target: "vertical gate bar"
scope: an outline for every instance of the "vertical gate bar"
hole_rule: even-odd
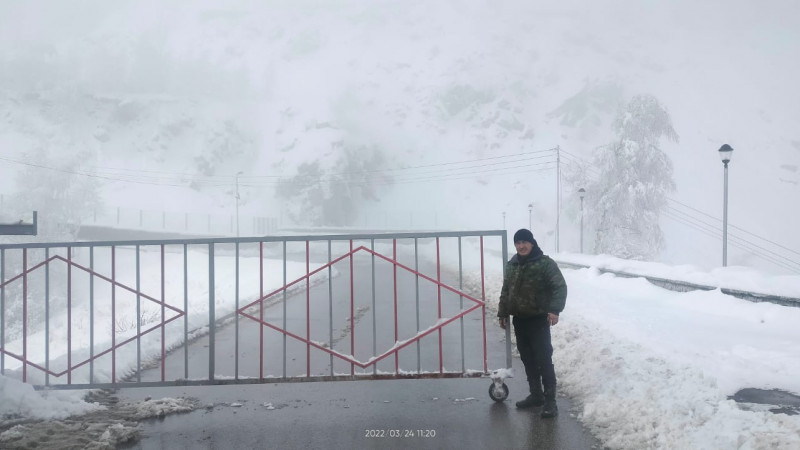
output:
[[[459,286],[459,311],[463,311],[463,295],[461,294],[463,291],[463,271],[462,248],[462,237],[458,236],[458,262],[459,270],[458,268]],[[465,352],[464,327],[464,318],[463,315],[460,319],[461,346],[462,373],[466,373]]]
[[[510,326],[506,326],[505,332],[506,350],[506,364],[507,368],[512,368],[512,362]],[[508,261],[507,242],[507,232],[503,231],[501,240],[502,250],[502,258],[503,276],[505,280],[506,261]]]
[[[136,365],[137,369],[137,382],[141,382],[141,319],[141,309],[140,294],[141,290],[140,269],[140,245],[135,245],[135,266],[136,288],[137,292],[136,299],[136,313],[137,351]]]
[[[419,271],[418,248],[418,238],[414,237],[415,277],[415,281],[416,285],[415,289],[416,315],[416,333],[418,336],[420,329],[420,313],[419,302],[420,298],[419,287]],[[421,349],[419,339],[416,343],[417,355],[417,373],[421,373]]]
[[[240,289],[239,272],[240,265],[239,256],[239,241],[237,240],[235,244],[235,353],[234,357],[235,361],[235,373],[234,377],[237,381],[239,378],[239,312],[238,314],[239,306]]]
[[[188,358],[188,319],[189,315],[188,308],[188,246],[185,242],[183,245],[183,270],[184,292],[184,307],[183,311],[184,333],[183,339],[184,345],[183,347],[184,351],[184,378],[189,379]]]
[[[441,301],[441,272],[440,249],[440,238],[436,237],[436,258],[437,284],[438,320],[441,320],[442,316]],[[438,330],[439,360],[439,372],[442,373],[443,369],[442,331],[440,326]]]
[[[165,360],[166,356],[165,345],[165,329],[166,327],[164,323],[165,317],[165,304],[166,300],[165,293],[165,245],[161,244],[160,248],[161,252],[160,256],[161,272],[161,346],[161,382],[165,381]],[[137,324],[139,321],[137,316],[137,318]]]
[[[371,241],[371,249],[373,252],[371,255],[371,265],[372,287],[372,311],[373,333],[373,357],[377,355],[377,341],[376,308],[376,295],[375,272],[375,241],[374,237]],[[373,374],[377,374],[377,364],[373,364]]]
[[[89,329],[90,333],[89,352],[90,361],[89,366],[89,384],[95,383],[93,375],[94,371],[94,245],[89,247],[89,266],[90,270],[89,277]],[[45,258],[47,261],[49,258],[49,249],[46,249]],[[46,300],[46,311],[49,310],[49,300]],[[49,294],[47,286],[46,289],[46,299],[49,299]],[[46,265],[46,273],[49,265]],[[46,316],[48,316],[49,312],[46,312]],[[48,355],[45,360],[49,360]],[[49,344],[49,338],[46,338],[48,342]]]
[[[72,247],[67,247],[67,327],[67,370],[68,368],[67,376],[68,384],[71,384],[72,374],[72,349],[71,345],[72,319],[72,310],[71,306],[72,294]]]
[[[115,306],[116,280],[115,276],[116,272],[115,257],[115,246],[111,245],[111,277],[112,281],[111,304],[111,335],[112,357],[111,369],[112,375],[112,383],[116,383],[116,371],[115,373],[116,365],[116,319],[115,315],[116,311]]]
[[[215,278],[215,269],[214,264],[215,260],[214,253],[214,243],[212,242],[208,244],[209,246],[208,254],[209,261],[208,265],[209,269],[209,352],[208,381],[214,381],[215,361]]]
[[[283,346],[283,350],[282,373],[284,379],[287,375],[287,336],[284,331],[282,334]],[[285,287],[287,283],[287,241],[283,240],[283,247],[282,263],[283,269],[283,286]],[[282,330],[287,330],[287,291],[284,287],[283,292]]]
[[[483,339],[484,373],[488,372],[488,358],[487,349],[486,326],[485,287],[485,279],[484,256],[484,240],[482,235],[480,238],[480,250],[481,272],[481,299],[484,303],[481,308],[482,323],[483,331]],[[511,328],[507,326],[506,328]]]
[[[259,293],[259,319],[263,322],[264,283],[263,254],[263,241],[259,243],[259,284],[260,288]],[[259,378],[263,380],[264,376],[263,370],[264,368],[264,328],[263,324],[259,324]]]
[[[396,345],[398,340],[398,301],[397,278],[397,241],[396,237],[393,241],[393,278],[394,312],[394,345]],[[395,360],[395,367],[396,365],[395,373],[399,375],[399,355],[397,351],[394,352]]]
[[[310,267],[310,245],[309,240],[306,240],[306,311],[306,340],[310,341]],[[311,377],[310,360],[310,349],[311,347],[309,342],[307,342],[307,377]]]
[[[0,249],[0,349],[5,347],[5,286],[5,249]],[[5,375],[5,353],[0,351],[0,375]]]
[[[332,351],[333,349],[333,305],[332,296],[333,298],[332,289],[332,268],[331,264],[332,256],[332,248],[331,250],[332,243],[331,239],[328,239],[328,276],[329,310],[329,346]],[[332,352],[329,356],[330,358],[330,374],[332,378],[334,375],[334,360]]]
[[[355,332],[354,315],[354,288],[353,265],[353,242],[352,238],[349,242],[350,252],[349,260],[350,276],[350,312],[351,350],[351,354],[355,359],[355,352],[354,345],[355,341],[354,336]],[[351,361],[351,376],[354,375],[355,369],[354,370],[355,365]]]
[[[23,383],[27,381],[27,248],[23,248],[23,253],[23,355],[23,372],[22,379]]]
[[[50,249],[48,246],[45,250],[45,262],[46,260],[45,269],[45,371],[45,384],[49,386],[49,379],[50,375],[49,370],[49,349],[50,351],[49,342],[50,323],[49,320],[49,277],[49,253]],[[94,350],[90,347],[90,354]],[[90,373],[90,383],[91,381],[91,371]],[[92,360],[90,363],[90,367],[93,362]],[[90,343],[94,341],[90,341]]]

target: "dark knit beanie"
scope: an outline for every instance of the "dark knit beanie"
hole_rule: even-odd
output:
[[[525,241],[529,242],[535,246],[537,241],[535,241],[531,231],[527,229],[520,229],[514,234],[513,241],[515,243],[521,241]]]

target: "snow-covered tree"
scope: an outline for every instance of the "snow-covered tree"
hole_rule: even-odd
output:
[[[88,152],[78,152],[70,155],[54,156],[42,148],[26,154],[23,158],[29,161],[37,161],[37,165],[30,165],[18,173],[16,191],[12,199],[12,209],[18,215],[29,215],[32,210],[38,211],[38,230],[37,241],[71,241],[76,238],[82,220],[90,217],[93,210],[101,205],[98,190],[98,179],[82,173],[80,166],[92,157]]]
[[[672,162],[659,146],[663,138],[677,143],[679,137],[673,128],[668,112],[653,95],[637,95],[621,110],[613,124],[617,137],[615,141],[596,150],[594,157],[594,166],[600,170],[600,177],[587,188],[592,212],[590,220],[596,233],[595,252],[633,259],[650,259],[663,248],[663,234],[659,225],[659,215],[666,205],[666,195],[675,188]]]
[[[318,159],[310,163],[300,164],[294,177],[281,180],[275,194],[285,202],[285,208],[290,219],[297,224],[319,226],[344,226],[354,224],[363,203],[369,200],[376,201],[382,182],[387,178],[378,172],[384,164],[385,159],[382,152],[374,147],[361,146],[356,148],[346,147],[342,149],[340,155],[330,170],[325,170]]]
[[[9,207],[12,217],[27,218],[33,210],[38,212],[37,236],[0,236],[0,242],[67,242],[76,240],[82,219],[89,217],[94,208],[99,205],[98,179],[82,174],[81,165],[91,159],[91,152],[78,152],[74,154],[53,156],[43,147],[24,154],[22,159],[36,162],[28,165],[18,173],[16,192],[11,199]],[[44,301],[46,288],[43,269],[29,273],[27,315],[30,325],[28,333],[36,332],[44,323],[46,305]],[[20,335],[23,329],[22,282],[14,282],[5,287],[6,305],[6,338],[12,339]],[[49,307],[52,315],[66,309],[66,267],[63,263],[49,264]],[[6,279],[23,272],[22,252],[18,251],[7,251],[3,260]],[[28,249],[26,266],[29,268],[45,260],[45,249]],[[64,249],[52,249],[50,257],[57,253],[64,254]],[[73,256],[82,249],[73,249]],[[72,295],[79,295],[76,289]]]

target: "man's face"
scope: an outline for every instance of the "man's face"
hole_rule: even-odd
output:
[[[526,256],[530,254],[532,250],[533,244],[527,241],[515,241],[515,246],[517,253],[521,256]]]

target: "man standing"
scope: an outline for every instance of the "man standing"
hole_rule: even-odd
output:
[[[516,403],[517,408],[527,408],[542,405],[541,418],[554,418],[558,413],[556,402],[556,378],[552,357],[553,349],[551,341],[550,327],[558,323],[560,313],[564,309],[567,295],[567,288],[565,280],[556,262],[544,254],[529,229],[519,229],[514,236],[514,244],[517,252],[507,264],[499,301],[498,316],[500,326],[505,330],[509,316],[513,316],[513,324],[519,353],[524,366],[530,389],[530,396]]]

